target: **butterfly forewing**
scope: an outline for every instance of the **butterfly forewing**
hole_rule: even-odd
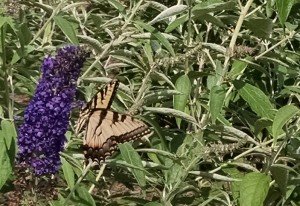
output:
[[[105,88],[99,92],[94,96],[90,102],[89,102],[81,109],[78,121],[77,120],[76,131],[74,131],[78,134],[86,125],[88,120],[93,112],[96,110],[106,110],[110,108],[114,97],[116,93],[119,83],[117,80],[113,80],[105,86]]]
[[[119,83],[117,80],[113,80],[102,90],[95,95],[95,96],[89,104],[90,109],[101,109],[106,110],[110,109],[112,103],[115,95],[117,91],[118,85],[119,87]]]

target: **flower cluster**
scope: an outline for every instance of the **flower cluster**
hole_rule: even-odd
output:
[[[62,151],[65,140],[65,133],[67,130],[72,101],[73,102],[76,90],[76,81],[79,77],[80,71],[87,56],[87,53],[79,47],[73,46],[68,46],[58,50],[56,57],[48,57],[44,59],[41,69],[42,71],[42,76],[40,79],[36,89],[35,94],[25,111],[24,120],[23,124],[18,128],[18,163],[29,165],[36,175],[53,174],[57,172],[60,166],[60,161],[59,152]]]

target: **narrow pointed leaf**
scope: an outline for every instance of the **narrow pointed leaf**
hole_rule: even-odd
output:
[[[74,187],[75,183],[75,181],[74,170],[73,170],[71,165],[63,158],[61,158],[62,164],[62,168],[65,179],[67,182],[69,188],[72,189]]]
[[[143,170],[143,165],[141,159],[139,155],[129,143],[124,143],[118,145],[123,158],[126,162],[139,168],[141,168],[141,170],[137,169],[131,169],[131,170],[137,181],[140,186],[143,187],[146,185],[146,181],[145,174]]]
[[[75,202],[79,202],[75,205],[94,206],[96,206],[96,204],[92,196],[85,187],[78,187],[77,186],[76,191],[78,195],[76,197],[76,199],[80,199],[79,200]]]
[[[6,182],[10,175],[11,175],[12,171],[12,166],[10,162],[10,159],[8,155],[7,149],[4,138],[5,138],[5,136],[2,130],[0,130],[0,166],[1,164],[0,171],[0,190]]]
[[[213,123],[215,123],[221,111],[225,97],[226,91],[222,86],[216,85],[217,86],[213,86],[210,93],[210,101],[209,103],[212,120]]]
[[[186,105],[188,101],[191,90],[191,84],[190,80],[188,76],[184,74],[177,79],[175,84],[176,90],[180,92],[182,94],[178,95],[175,95],[174,97],[174,101],[173,105],[174,109],[184,112],[185,110]],[[176,118],[176,121],[179,128],[180,128],[181,120],[181,118]]]
[[[75,30],[69,21],[60,16],[55,16],[54,19],[55,22],[65,35],[66,35],[70,42],[76,45],[80,44],[79,43],[78,38],[77,38]]]
[[[292,105],[288,105],[284,106],[278,110],[274,119],[272,127],[272,131],[274,138],[277,138],[283,131],[282,129],[285,124],[292,118],[296,115],[299,114],[299,110],[300,111],[296,106]]]
[[[284,25],[287,19],[293,5],[294,5],[295,1],[296,0],[276,0],[276,6],[279,18],[281,25]]]
[[[153,24],[169,17],[179,14],[184,11],[189,7],[185,5],[176,5],[174,6],[173,6],[169,8],[168,8],[155,17],[150,23],[149,21],[149,24]]]
[[[108,0],[109,5],[110,4],[121,12],[124,11],[125,8],[126,7],[122,5],[119,1],[113,0]]]
[[[188,20],[188,15],[186,14],[184,15],[180,17],[179,17],[169,24],[165,31],[167,33],[171,32],[179,26]]]
[[[174,109],[166,108],[149,107],[143,107],[146,111],[150,111],[156,113],[164,114],[168,115],[172,115],[176,117],[178,117],[182,119],[183,119],[188,122],[197,124],[197,122],[195,118],[189,115],[184,112]]]
[[[259,117],[263,117],[271,119],[275,118],[274,117],[274,108],[269,99],[260,89],[254,86],[247,83],[245,83],[241,81],[236,81],[235,80],[234,85],[244,100],[248,103],[250,107]]]
[[[8,149],[11,149],[11,145],[14,141],[14,140],[17,136],[16,130],[13,122],[11,121],[6,120],[2,120],[1,122],[1,126],[4,137],[5,142]]]
[[[137,21],[136,24],[149,32],[151,32],[152,35],[167,49],[173,57],[175,56],[175,52],[172,46],[168,40],[158,31],[155,28],[148,24],[146,24],[140,21]]]

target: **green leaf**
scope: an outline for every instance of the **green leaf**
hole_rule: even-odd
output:
[[[216,76],[210,75],[208,75],[207,80],[207,87],[210,91],[211,90],[213,86],[217,84],[217,80]]]
[[[212,121],[213,124],[215,124],[216,120],[218,117],[221,111],[225,97],[226,91],[222,86],[218,85],[214,86],[213,86],[210,93],[210,99],[209,104]]]
[[[7,21],[7,17],[5,17],[1,16],[0,19],[0,29],[4,24],[5,26],[5,24]]]
[[[268,127],[272,126],[272,121],[269,119],[265,118],[261,118],[257,120],[254,124],[254,133],[256,137],[264,128],[268,128]]]
[[[74,171],[71,165],[71,164],[67,163],[69,162],[64,159],[66,158],[61,158],[62,164],[62,168],[65,179],[66,180],[69,187],[71,189],[73,188],[75,184]]]
[[[12,29],[15,34],[16,34],[18,30],[16,26],[15,21],[10,17],[0,17],[0,29],[2,26],[9,25],[11,29]]]
[[[293,105],[287,105],[285,106],[284,106],[278,110],[274,119],[272,127],[272,132],[275,139],[281,134],[283,133],[282,127],[292,118],[299,113],[300,110],[295,106]]]
[[[28,44],[31,40],[32,39],[32,35],[30,29],[28,27],[27,23],[22,23],[20,26],[18,33],[18,37],[20,41],[21,46],[23,47]]]
[[[14,52],[13,56],[11,60],[11,64],[15,64],[17,62],[22,58],[25,57],[31,53],[31,52],[36,51],[36,48],[34,46],[28,45],[23,46],[25,47],[20,48],[15,51]]]
[[[242,74],[247,67],[248,65],[248,63],[243,61],[238,60],[234,60],[233,65],[232,63],[232,68],[228,74],[228,77],[233,80],[235,80],[238,76]]]
[[[219,17],[209,14],[205,14],[199,17],[199,19],[200,22],[207,22],[212,23],[212,25],[220,27],[222,27],[226,28],[226,26]]]
[[[180,17],[179,17],[169,24],[167,28],[165,30],[166,34],[167,33],[171,32],[175,29],[180,25],[187,21],[188,19],[188,15],[186,15],[188,14],[184,15]]]
[[[114,7],[121,12],[123,12],[125,8],[125,6],[124,6],[119,2],[115,0],[108,0],[108,3],[112,5]]]
[[[136,62],[132,59],[124,56],[118,55],[113,55],[111,56],[126,63],[140,69],[142,71],[146,69],[143,67],[143,66]]]
[[[197,4],[192,8],[192,12],[195,16],[196,17],[212,12],[216,12],[226,10],[235,10],[236,8],[236,2],[234,1],[223,2],[222,0],[210,0],[206,1],[203,1]]]
[[[245,83],[241,81],[234,81],[234,85],[243,99],[248,103],[250,107],[259,117],[263,117],[268,118],[272,120],[274,117],[274,108],[269,99],[260,89],[247,83]]]
[[[146,206],[162,206],[164,205],[158,202],[150,202],[143,205]]]
[[[2,120],[1,122],[1,126],[4,137],[4,140],[6,144],[7,148],[7,149],[11,149],[12,143],[17,136],[17,135],[14,124],[12,121],[6,120]]]
[[[264,174],[260,173],[253,172],[245,175],[240,185],[240,196],[239,200],[240,206],[263,206],[263,203],[267,195],[269,188],[269,186],[271,179],[270,177]]]
[[[146,116],[147,117],[141,117],[141,120],[147,123],[147,124],[152,125],[150,126],[154,129],[156,136],[157,134],[160,139],[161,143],[159,148],[163,149],[164,151],[168,151],[168,147],[166,142],[167,142],[165,138],[165,134],[164,136],[163,131],[161,127],[158,123],[158,122],[153,119]]]
[[[5,134],[4,132],[0,130],[0,166],[1,164],[0,171],[0,191],[1,189],[11,174],[12,172],[12,167],[8,153],[7,148],[7,146],[5,142]]]
[[[97,51],[97,53],[101,53],[103,50],[101,43],[96,39],[89,36],[83,35],[77,35],[77,36],[80,40],[81,42],[86,44],[89,45],[89,46]]]
[[[148,62],[146,62],[150,65],[153,64],[154,60],[153,59],[153,52],[151,46],[151,45],[148,41],[143,47],[144,54],[146,55]]]
[[[151,76],[152,78],[157,80],[160,81],[164,81],[170,85],[171,87],[175,88],[175,86],[169,78],[170,77],[168,77],[163,73],[156,71],[155,72],[151,74]]]
[[[188,101],[190,93],[191,93],[191,84],[190,80],[188,76],[184,74],[177,79],[175,85],[176,90],[182,93],[182,94],[174,96],[174,100],[173,105],[174,109],[184,112],[185,110],[186,105]],[[176,122],[178,127],[180,128],[181,120],[181,118],[176,118]]]
[[[167,172],[166,170],[166,180],[169,186],[170,185],[176,184],[177,181],[181,179],[181,178],[186,172],[183,167],[183,166],[178,163],[174,163],[170,168]]]
[[[245,22],[245,26],[253,32],[257,37],[262,38],[268,38],[271,33],[272,33],[273,29],[273,24],[271,19],[265,18],[252,18],[246,21]]]
[[[173,57],[175,56],[175,52],[172,46],[168,40],[158,31],[153,27],[150,25],[144,23],[140,21],[137,21],[136,24],[149,32],[151,32],[152,35],[167,49]]]
[[[88,78],[82,78],[81,80],[85,81],[86,82],[101,83],[105,83],[105,84],[109,83],[112,79],[105,77],[90,77]],[[125,91],[127,93],[131,93],[131,89],[127,86],[121,83],[120,82],[119,89]]]
[[[171,96],[181,94],[179,91],[175,90],[160,90],[156,91],[153,91],[149,94],[144,97],[144,100],[145,104],[151,104],[162,101],[162,100],[170,98]]]
[[[291,10],[291,9],[295,2],[294,0],[276,0],[276,6],[278,13],[279,19],[282,26],[284,26],[285,23]]]
[[[145,187],[146,185],[146,181],[145,174],[142,162],[140,157],[138,154],[131,145],[127,141],[126,143],[120,144],[118,146],[122,155],[123,159],[128,163],[135,166],[141,169],[131,169],[132,172],[136,179],[138,183],[141,187]]]
[[[187,168],[192,169],[196,165],[198,161],[195,161],[195,159],[201,159],[202,155],[198,152],[203,150],[203,144],[201,141],[203,137],[203,133],[198,133],[196,134],[188,134],[183,137],[184,139],[182,143],[176,152],[177,156],[181,157],[181,160],[177,162],[171,162],[172,164],[170,168],[167,172],[166,177],[168,184],[175,185],[180,181],[184,181],[183,177],[184,178],[187,177],[187,172],[188,174]],[[180,184],[176,186],[180,187]]]
[[[161,107],[162,108],[154,107],[143,107],[144,110],[162,114],[170,115],[183,119],[188,122],[192,123],[197,124],[197,122],[195,118],[184,112],[173,109]]]
[[[181,5],[176,5],[166,9],[166,10],[163,11],[158,15],[150,22],[149,23],[149,24],[153,24],[169,17],[179,14],[184,11],[187,10],[188,6],[180,4]]]
[[[275,166],[277,165],[272,165],[271,169],[270,170],[272,174],[272,176],[277,184],[283,195],[285,195],[286,194],[287,186],[289,178],[289,172],[286,168]]]
[[[63,16],[55,16],[54,19],[55,22],[65,35],[66,35],[70,42],[76,45],[80,44],[79,43],[78,39],[76,35],[76,32],[71,23],[72,22],[70,22],[62,17]]]
[[[96,204],[93,198],[86,188],[84,187],[77,187],[76,190],[77,194],[75,198],[79,200],[75,202],[79,202],[75,205],[82,206],[96,206]]]

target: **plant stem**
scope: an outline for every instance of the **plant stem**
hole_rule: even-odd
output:
[[[281,44],[294,36],[295,32],[296,31],[292,31],[291,33],[290,31],[290,35],[286,37],[271,47],[269,48],[265,51],[259,55],[254,58],[256,60],[260,58],[266,54],[267,53],[274,49]]]
[[[97,182],[98,182],[103,173],[106,166],[106,164],[102,164],[102,165],[95,180]],[[95,184],[92,184],[89,190],[89,193],[93,193],[92,192],[95,187]]]
[[[107,54],[108,54],[109,50],[118,39],[118,37],[121,35],[116,35],[109,43],[104,46],[105,49],[103,51],[100,55],[96,57],[96,59],[91,65],[84,73],[81,77],[77,82],[78,85],[83,77],[84,78],[91,70],[97,63],[99,61]],[[131,14],[127,20],[125,18],[125,22],[120,30],[121,32],[124,31],[127,26],[132,19],[143,1],[144,0],[141,0],[136,6],[133,10]]]
[[[1,27],[1,41],[2,49],[1,47],[2,53],[2,67],[4,83],[5,91],[5,97],[7,106],[7,110],[9,119],[13,120],[13,110],[12,99],[11,101],[9,95],[10,93],[9,86],[7,85],[11,85],[9,83],[9,79],[11,76],[11,69],[8,68],[6,62],[7,61],[6,56],[6,45],[5,41],[6,33],[6,24]]]
[[[64,0],[61,0],[61,1],[53,11],[51,15],[42,27],[36,34],[32,40],[30,41],[29,45],[34,43],[34,42],[41,34],[46,28],[48,25],[52,20],[61,8],[64,2]]]
[[[232,55],[236,42],[238,35],[244,20],[247,13],[250,8],[250,7],[253,2],[253,0],[248,0],[248,1],[245,6],[245,7],[242,8],[240,15],[233,33],[228,49],[226,54],[225,55],[225,61],[224,61],[222,77],[218,80],[217,85],[221,85],[223,82],[224,77],[226,74],[228,70],[229,64],[230,58],[231,60]]]

